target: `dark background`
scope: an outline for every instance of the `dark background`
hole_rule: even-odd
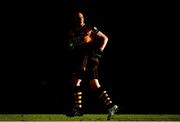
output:
[[[86,10],[87,14],[87,21],[95,25],[109,37],[109,42],[105,50],[103,58],[100,67],[101,74],[100,79],[104,87],[109,90],[114,100],[120,107],[119,113],[180,113],[178,96],[179,88],[177,84],[179,80],[178,56],[178,48],[174,38],[172,30],[173,22],[172,23],[173,16],[171,7],[168,3],[146,2],[121,2],[107,1],[87,0],[84,3],[83,0],[65,1],[66,0],[57,3],[53,2],[15,2],[3,3],[2,12],[2,18],[1,55],[0,103],[0,113],[64,113],[68,106],[69,84],[68,77],[69,79],[68,60],[65,45],[67,31],[71,12],[76,8],[82,8]],[[104,113],[105,111],[100,103],[91,97],[91,93],[87,91],[86,108],[86,113]]]

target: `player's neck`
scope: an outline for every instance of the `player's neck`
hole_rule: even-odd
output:
[[[81,29],[84,25],[85,27],[85,23],[81,23],[80,26]]]
[[[85,25],[85,23],[84,23],[80,24],[80,25],[75,27],[75,30],[78,31],[82,29]]]

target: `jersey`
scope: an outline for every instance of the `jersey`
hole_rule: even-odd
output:
[[[71,31],[70,33],[70,37],[68,41],[68,46],[70,50],[74,51],[74,50],[86,47],[91,44],[92,44],[92,43],[94,39],[94,35],[96,35],[97,34],[99,30],[95,27],[84,25],[83,27],[78,30],[80,31]]]
[[[96,35],[99,31],[96,27],[92,26],[89,26],[85,25],[78,31],[72,31],[70,35],[69,42],[69,47],[71,55],[71,66],[73,71],[81,77],[83,73],[82,72],[86,71],[86,68],[88,68],[89,75],[93,77],[96,76],[91,74],[96,74],[97,71],[93,71],[94,67],[94,64],[92,67],[92,63],[89,62],[92,62],[88,60],[91,58],[89,58],[93,51],[96,47],[97,41],[95,41],[96,39]],[[89,65],[86,64],[88,63]]]

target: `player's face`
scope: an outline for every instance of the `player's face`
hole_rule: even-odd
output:
[[[80,12],[78,12],[76,18],[75,17],[76,23],[77,23],[81,25],[84,25],[84,17],[82,13]]]

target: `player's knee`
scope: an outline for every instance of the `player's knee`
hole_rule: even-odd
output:
[[[77,78],[73,78],[75,79],[72,79],[72,82],[73,86],[80,86],[82,80]]]
[[[90,86],[93,91],[95,91],[99,88],[101,87],[99,83],[98,79],[94,79],[90,81]]]

